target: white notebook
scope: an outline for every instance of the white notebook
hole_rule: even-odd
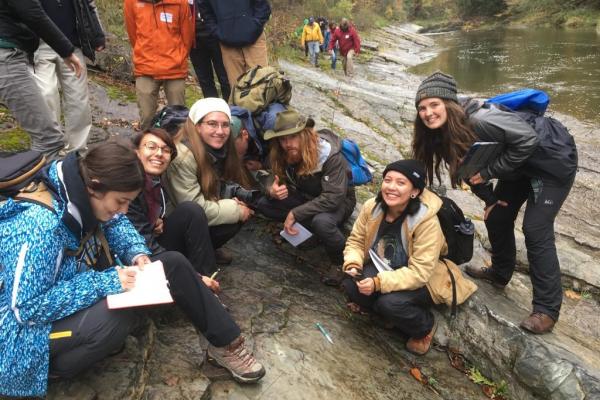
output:
[[[299,231],[297,235],[291,235],[283,230],[279,234],[284,238],[291,244],[295,247],[302,243],[312,236],[312,233],[308,230],[302,225],[297,222],[291,226]]]
[[[135,287],[122,293],[107,296],[108,309],[114,309],[125,308],[149,305],[170,303],[174,302],[169,291],[163,265],[161,261],[156,261],[145,265],[143,270],[140,270],[136,267],[131,267],[137,269],[136,280]]]

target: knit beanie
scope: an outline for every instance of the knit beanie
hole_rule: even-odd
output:
[[[443,73],[441,71],[437,71],[422,81],[417,90],[415,100],[415,106],[417,107],[421,100],[428,98],[435,97],[455,101],[453,102],[458,102],[457,95],[457,87],[455,79],[451,76]]]
[[[204,98],[195,102],[192,106],[189,112],[189,117],[195,125],[205,117],[208,114],[212,112],[222,112],[227,115],[228,119],[231,120],[231,114],[230,109],[228,105],[223,99],[219,98]]]
[[[387,165],[383,172],[384,179],[386,175],[389,171],[395,171],[401,173],[409,179],[415,188],[419,189],[420,192],[422,192],[426,185],[425,178],[425,170],[421,162],[416,160],[410,159],[403,160],[399,160],[391,163]]]

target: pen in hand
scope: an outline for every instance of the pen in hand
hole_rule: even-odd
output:
[[[220,269],[217,269],[210,277],[211,280],[214,280],[217,275],[220,271]]]

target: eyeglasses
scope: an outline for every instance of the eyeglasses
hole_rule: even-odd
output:
[[[220,126],[223,130],[227,130],[230,129],[230,123],[228,122],[224,122],[220,123],[216,121],[212,120],[207,121],[201,122],[207,125],[212,129],[215,130],[219,128]]]
[[[152,153],[156,153],[160,150],[163,154],[171,155],[174,151],[169,147],[165,145],[166,146],[160,146],[156,143],[151,141],[148,141],[143,145],[146,149]]]

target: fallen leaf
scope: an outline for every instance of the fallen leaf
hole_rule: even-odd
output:
[[[565,290],[565,292],[564,293],[567,298],[575,300],[580,300],[581,298],[581,294],[569,289],[570,290]]]
[[[170,376],[164,380],[164,382],[167,386],[172,387],[176,386],[179,382],[179,377],[175,376]]]
[[[423,383],[423,377],[419,368],[415,367],[414,367],[410,369],[410,374],[418,381],[422,383]]]
[[[492,399],[494,398],[494,389],[492,386],[486,385],[481,385],[483,393],[489,398]]]

